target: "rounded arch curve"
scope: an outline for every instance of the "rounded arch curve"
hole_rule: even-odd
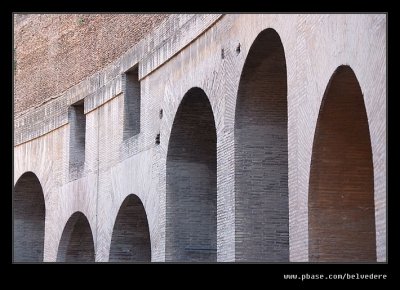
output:
[[[168,149],[166,171],[166,261],[217,261],[217,213],[216,140],[216,131],[214,117],[211,105],[207,96],[201,88],[192,88],[184,96],[175,116],[170,137]]]
[[[151,246],[150,235],[147,217],[144,206],[139,197],[131,193],[123,202],[117,215],[114,226],[111,243],[109,261],[112,262],[151,262]]]
[[[326,262],[351,262],[376,261],[373,163],[368,121],[362,92],[356,76],[351,68],[343,65],[337,68],[331,78],[327,87],[322,101],[315,131],[310,169],[309,192],[309,261]]]
[[[288,198],[288,144],[287,79],[286,64],[284,48],[279,35],[274,29],[268,28],[259,33],[249,51],[241,74],[235,112],[235,253],[237,261],[263,261],[276,262],[289,260],[289,221]]]
[[[45,201],[42,187],[38,178],[33,172],[27,172],[21,175],[14,187],[13,200],[13,230],[14,238],[13,242],[14,258],[15,262],[43,262],[45,226]]]
[[[62,234],[58,250],[57,258],[57,262],[95,262],[95,254],[94,243],[93,239],[92,232],[89,222],[86,217],[83,213],[78,211],[73,214],[69,219],[66,224]]]

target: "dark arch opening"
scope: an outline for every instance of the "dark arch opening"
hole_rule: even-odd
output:
[[[57,258],[57,262],[95,262],[95,254],[94,245],[91,228],[89,223],[85,215],[81,212],[75,212],[69,219],[64,229],[59,245]]]
[[[217,257],[217,219],[216,214],[217,210],[216,147],[216,131],[212,108],[204,91],[198,88],[192,88],[185,95],[177,111],[173,125],[168,148],[166,186],[167,194],[166,199],[167,205],[166,212],[167,216],[166,223],[166,261],[216,261]]]
[[[320,262],[353,262],[376,261],[373,164],[368,120],[361,89],[357,79],[351,68],[347,66],[340,66],[332,76],[325,93],[320,110],[314,138],[309,185],[309,260]]]
[[[288,149],[287,126],[288,122],[287,103],[287,76],[284,50],[280,37],[274,29],[266,29],[259,34],[250,48],[242,73],[239,86],[235,117],[235,244],[236,261],[265,261],[276,262],[289,260],[288,191]]]
[[[43,262],[45,223],[45,202],[42,187],[36,175],[30,171],[22,175],[17,182],[14,189],[13,201],[14,213],[13,227],[14,239],[13,243],[14,247],[14,262]]]
[[[151,262],[151,248],[149,228],[145,209],[141,201],[138,196],[132,194],[127,197],[122,204],[118,213],[114,226],[110,249],[109,262]]]

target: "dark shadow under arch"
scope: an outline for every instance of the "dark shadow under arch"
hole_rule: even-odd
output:
[[[131,194],[124,201],[121,206],[115,221],[111,243],[109,261],[112,262],[151,262],[151,250],[150,235],[147,217],[144,206],[138,196]]]
[[[335,72],[331,78],[324,95],[319,114],[314,138],[309,185],[309,261],[324,262],[366,262],[376,261],[373,163],[368,120],[361,88],[353,71],[349,66],[340,66]]]
[[[36,175],[31,172],[25,172],[19,179],[14,187],[13,202],[14,214],[13,227],[14,241],[13,239],[14,253],[14,262],[43,262],[44,248],[45,220],[45,202],[42,187]]]
[[[199,88],[192,88],[185,95],[179,107],[174,120],[168,147],[166,186],[167,192],[166,201],[167,205],[166,210],[166,261],[204,261],[211,262],[217,260],[217,219],[216,215],[217,209],[216,146],[216,132],[213,113],[207,95]]]
[[[81,212],[75,212],[69,219],[65,226],[60,242],[58,250],[57,258],[57,262],[95,262],[95,256],[94,243],[91,228],[89,223],[85,215]]]
[[[259,34],[250,48],[242,73],[239,85],[235,116],[235,249],[236,261],[255,261],[278,262],[289,260],[289,229],[288,190],[288,143],[287,82],[286,63],[284,50],[280,37],[274,29],[266,29]]]

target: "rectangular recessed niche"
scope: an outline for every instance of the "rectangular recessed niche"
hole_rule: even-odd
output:
[[[84,113],[84,101],[82,100],[70,106],[68,113],[68,117],[70,130],[69,149],[69,172],[71,177],[78,176],[82,173],[84,169],[85,157],[85,150],[86,128],[86,117]]]
[[[122,77],[122,81],[124,97],[124,109],[123,132],[123,139],[125,140],[135,135],[137,135],[140,131],[140,103],[141,99],[140,92],[141,94],[140,82],[138,76],[138,67],[136,66],[124,73]]]

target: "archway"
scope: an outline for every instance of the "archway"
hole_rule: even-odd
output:
[[[348,66],[340,66],[332,76],[324,95],[319,114],[314,138],[309,185],[309,261],[326,262],[353,262],[376,261],[375,221],[374,210],[374,186],[372,153],[367,114],[361,89],[353,70]]]
[[[138,196],[132,194],[127,197],[122,204],[119,211],[115,222],[110,249],[109,262],[151,262],[151,249],[149,228],[146,213],[143,205]]]
[[[284,49],[280,37],[274,29],[266,29],[259,34],[253,43],[247,56],[240,80],[235,115],[235,253],[237,261],[261,261],[276,262],[289,260],[288,167],[288,145],[287,80],[286,65]]]
[[[192,88],[185,95],[177,111],[173,125],[168,148],[166,186],[167,193],[166,200],[167,204],[166,213],[166,261],[216,261],[217,255],[217,219],[216,214],[217,210],[216,145],[216,129],[212,109],[206,94],[200,88]]]
[[[31,172],[25,172],[19,179],[16,184],[14,189],[13,200],[14,214],[13,227],[14,239],[13,243],[14,249],[14,262],[43,262],[45,223],[45,202],[42,187],[36,175]]]
[[[64,229],[59,245],[57,258],[57,262],[95,262],[95,254],[94,245],[91,228],[89,223],[85,215],[81,212],[75,212],[69,219]]]

